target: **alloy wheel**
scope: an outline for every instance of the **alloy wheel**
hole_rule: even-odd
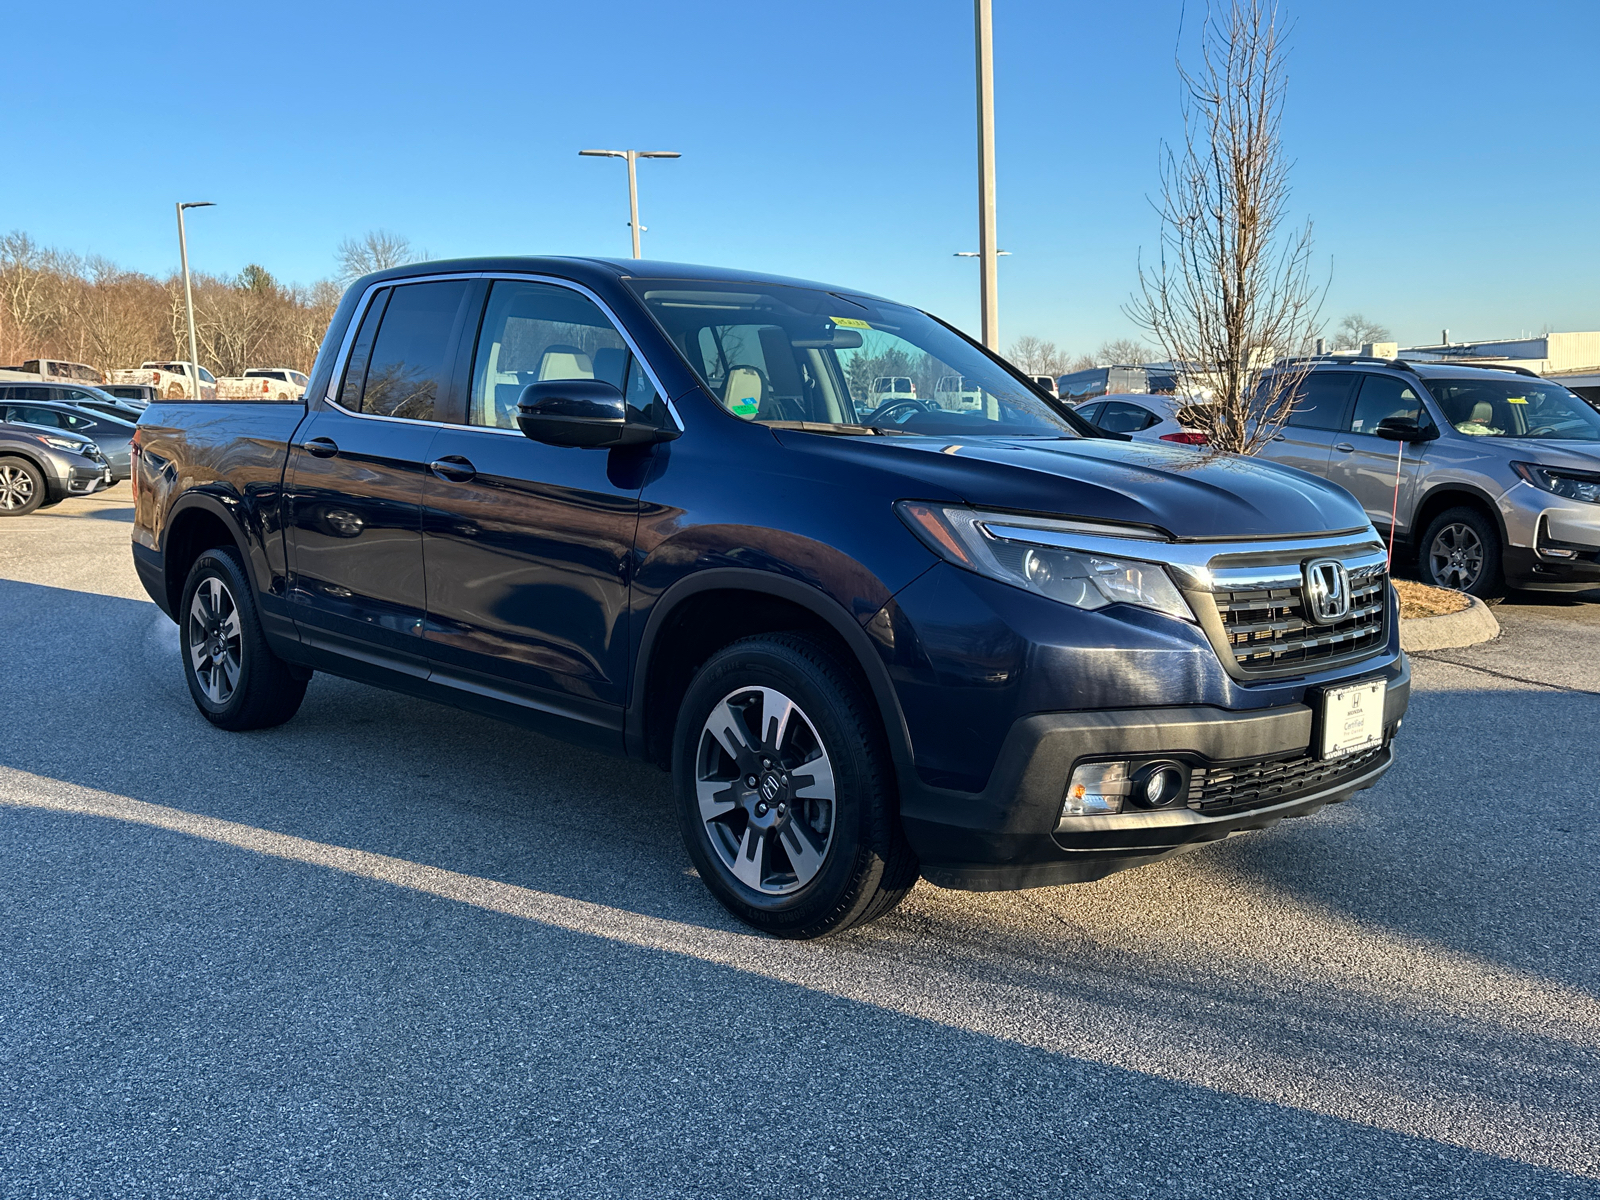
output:
[[[25,508],[33,500],[35,492],[35,481],[27,471],[15,466],[0,466],[0,509],[11,511]]]
[[[1440,586],[1465,591],[1476,583],[1483,569],[1484,548],[1477,532],[1465,523],[1455,522],[1444,526],[1438,531],[1429,549],[1429,563],[1434,582]]]
[[[697,753],[695,777],[700,817],[714,852],[740,883],[767,896],[779,896],[799,891],[816,876],[823,864],[834,834],[836,789],[831,761],[811,719],[788,695],[769,687],[747,687],[728,694],[711,711],[703,725]]]
[[[193,596],[187,621],[187,639],[191,665],[201,689],[212,703],[219,706],[227,705],[239,682],[242,660],[242,644],[240,616],[234,599],[222,580],[213,575],[201,580]]]

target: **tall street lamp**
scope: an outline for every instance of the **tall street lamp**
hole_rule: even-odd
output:
[[[975,0],[975,24],[978,132],[978,165],[980,302],[982,339],[985,346],[998,352],[1000,348],[998,322],[995,176],[991,0]]]
[[[632,238],[632,258],[637,259],[641,258],[640,235],[642,228],[639,223],[636,172],[636,161],[641,158],[652,158],[673,159],[681,157],[680,152],[591,149],[579,151],[580,156],[614,157],[625,159],[627,164],[630,208],[630,226]]]
[[[186,209],[214,206],[214,202],[180,202],[176,205],[180,247],[181,267],[186,301],[190,362],[191,400],[198,401],[202,399],[197,350],[197,344],[191,282],[186,247],[186,237],[184,213]]]

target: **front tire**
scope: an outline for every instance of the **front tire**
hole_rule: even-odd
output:
[[[1423,582],[1469,594],[1491,602],[1503,598],[1506,588],[1502,572],[1502,550],[1499,532],[1492,520],[1474,508],[1456,507],[1439,514],[1428,526],[1420,543],[1418,566]]]
[[[47,500],[47,483],[41,470],[27,459],[16,457],[0,457],[0,516],[25,516],[40,508]]]
[[[196,706],[211,724],[234,732],[280,725],[295,715],[303,699],[310,673],[295,670],[271,651],[262,632],[252,584],[236,550],[216,547],[202,552],[189,571],[179,611],[180,643],[186,681]]]
[[[799,633],[743,638],[718,652],[695,674],[680,709],[674,742],[673,770],[680,821],[686,846],[706,887],[735,917],[771,935],[802,940],[834,934],[884,915],[898,904],[917,879],[918,865],[899,823],[893,773],[874,707],[849,671],[822,641]]]

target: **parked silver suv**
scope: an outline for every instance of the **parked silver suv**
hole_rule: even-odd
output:
[[[1560,385],[1518,368],[1482,368],[1341,357],[1315,360],[1298,389],[1295,412],[1262,456],[1325,477],[1351,491],[1386,537],[1393,521],[1397,544],[1415,556],[1422,579],[1491,599],[1510,587],[1555,592],[1600,587],[1600,412]]]

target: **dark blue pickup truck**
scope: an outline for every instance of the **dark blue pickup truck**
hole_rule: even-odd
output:
[[[709,889],[739,918],[779,936],[815,937],[881,916],[922,876],[945,888],[1008,889],[1090,880],[1349,798],[1388,769],[1410,682],[1382,543],[1350,494],[1295,469],[1103,436],[998,357],[925,312],[845,289],[733,271],[634,261],[510,258],[416,264],[363,278],[343,297],[301,402],[159,402],[143,415],[136,444],[134,558],[145,588],[181,628],[183,669],[199,711],[226,730],[286,722],[319,669],[480,712],[672,771],[687,850]],[[912,382],[886,397],[872,388],[884,376]]]

